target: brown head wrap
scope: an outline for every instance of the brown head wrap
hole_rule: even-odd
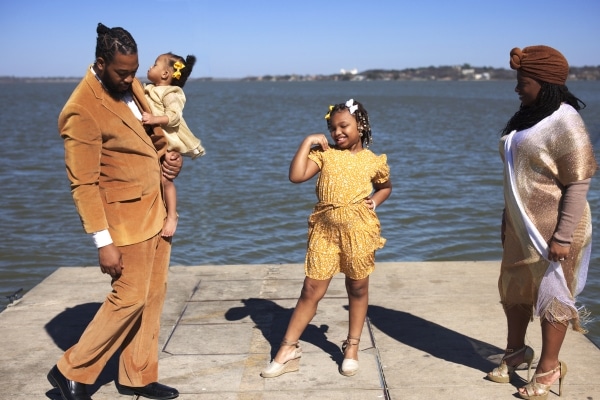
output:
[[[515,70],[519,70],[528,75],[541,81],[559,85],[565,85],[569,70],[568,62],[564,56],[558,51],[550,47],[542,45],[526,47],[525,49],[513,48],[510,53],[510,67]]]

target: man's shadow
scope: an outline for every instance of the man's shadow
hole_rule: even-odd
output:
[[[408,346],[418,349],[430,355],[450,362],[467,366],[486,373],[498,365],[487,359],[491,356],[504,352],[504,350],[489,344],[462,334],[409,313],[374,305],[369,305],[368,312],[369,322],[389,337]]]
[[[271,346],[271,360],[275,356],[279,348],[294,309],[283,308],[271,300],[256,298],[241,299],[244,306],[231,308],[225,313],[225,318],[230,321],[234,321],[242,319],[249,316]],[[341,364],[343,357],[339,346],[328,340],[326,334],[329,328],[328,325],[317,326],[310,323],[301,336],[301,340],[309,343],[321,349],[331,357],[336,363]]]
[[[45,326],[45,330],[59,348],[64,351],[76,344],[86,328],[100,307],[102,303],[86,303],[65,310],[50,320]],[[94,384],[87,387],[89,395],[93,395],[100,387],[117,379],[118,371],[118,351],[117,354],[113,355]],[[47,397],[54,400],[60,400],[62,398],[58,389],[51,389],[46,394]]]

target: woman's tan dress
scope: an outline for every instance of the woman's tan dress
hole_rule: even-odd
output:
[[[532,127],[514,134],[512,152],[516,186],[524,211],[547,244],[556,230],[560,212],[562,195],[566,185],[592,177],[597,168],[591,143],[583,121],[576,110],[564,103],[558,110]],[[509,186],[505,173],[505,237],[499,284],[501,301],[505,307],[526,306],[531,312],[537,303],[541,281],[550,263],[536,251],[527,232],[518,208],[509,199]],[[589,206],[586,201],[584,213],[573,233],[569,257],[561,264],[567,286],[573,301],[585,284],[591,239],[591,215]],[[536,310],[536,315],[553,322],[567,323],[571,321],[574,329],[581,330],[578,310],[557,301],[551,301],[542,309]],[[504,147],[506,136],[501,139],[500,148],[502,158],[506,163]]]

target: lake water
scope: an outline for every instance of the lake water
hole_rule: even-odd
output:
[[[187,123],[201,139],[208,155],[193,161],[187,158],[177,183],[180,220],[173,247],[171,265],[209,265],[302,263],[304,259],[308,216],[315,201],[314,180],[296,186],[288,181],[288,165],[304,135],[326,130],[324,115],[329,104],[343,102],[352,97],[362,102],[369,112],[373,131],[373,152],[388,154],[394,188],[391,198],[378,211],[387,245],[377,253],[377,261],[469,261],[501,259],[499,228],[502,206],[502,164],[498,154],[499,131],[519,106],[512,82],[196,82],[186,84],[187,103],[184,113]],[[76,83],[1,84],[0,99],[3,105],[0,115],[4,130],[0,142],[6,153],[0,160],[1,209],[0,218],[3,240],[0,245],[0,310],[8,303],[7,297],[22,288],[25,293],[58,267],[97,265],[97,253],[90,238],[84,234],[72,201],[63,161],[63,145],[57,131],[57,116]],[[591,310],[594,319],[588,326],[590,339],[600,347],[600,233],[596,228],[588,285],[578,300]],[[600,151],[600,82],[569,82],[569,88],[589,106],[582,111],[598,155]],[[600,212],[600,181],[596,175],[588,196],[596,227]]]

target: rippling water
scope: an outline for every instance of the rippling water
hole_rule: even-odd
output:
[[[315,200],[314,180],[296,186],[287,180],[288,165],[304,135],[324,131],[326,106],[353,98],[362,102],[369,112],[373,130],[373,152],[388,154],[394,188],[391,198],[377,210],[387,244],[377,255],[377,261],[500,260],[499,225],[502,206],[502,165],[498,153],[499,131],[519,106],[513,82],[191,82],[185,87],[188,100],[184,113],[189,126],[200,136],[208,155],[193,161],[188,159],[177,181],[180,221],[174,241],[172,265],[218,265],[304,262],[307,219]],[[72,201],[64,169],[62,141],[57,132],[57,115],[76,84],[72,83],[36,83],[32,84],[3,84],[0,93],[3,107],[0,113],[5,129],[0,139],[6,155],[0,159],[1,200],[0,219],[4,239],[0,247],[0,306],[6,306],[6,297],[21,288],[27,291],[60,266],[97,265],[97,253],[89,237],[84,234]],[[589,106],[582,113],[595,144],[597,155],[600,151],[600,82],[570,82],[569,88]],[[600,251],[593,249],[588,285],[580,298],[594,316],[589,336],[600,347]],[[588,196],[596,227],[600,211],[600,185],[596,176]],[[594,233],[595,243],[600,243],[598,229]]]

